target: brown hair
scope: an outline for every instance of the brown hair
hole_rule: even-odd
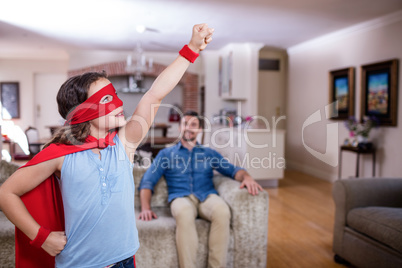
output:
[[[61,116],[66,119],[69,113],[77,106],[85,101],[88,97],[88,92],[91,84],[102,78],[107,78],[106,71],[100,72],[90,72],[75,76],[72,77],[62,84],[57,95],[58,110]],[[85,122],[79,124],[63,126],[56,132],[51,140],[43,147],[46,147],[52,143],[69,144],[73,144],[75,145],[83,143],[90,133],[90,122]]]
[[[183,117],[185,116],[189,116],[196,117],[198,119],[199,123],[199,128],[202,128],[203,126],[203,122],[204,124],[203,120],[196,111],[190,110],[186,111],[183,115]]]

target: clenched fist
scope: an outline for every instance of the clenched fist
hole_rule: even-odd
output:
[[[191,39],[188,45],[190,49],[197,53],[205,49],[208,44],[212,41],[212,37],[214,30],[213,28],[209,28],[207,24],[203,23],[204,24],[198,24],[193,27],[193,30]]]
[[[67,242],[67,238],[66,237],[65,232],[51,232],[45,241],[42,245],[42,247],[49,255],[54,256],[58,255],[64,248]]]

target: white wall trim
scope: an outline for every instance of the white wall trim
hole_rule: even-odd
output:
[[[310,48],[317,47],[317,46],[336,41],[349,36],[365,32],[385,26],[402,20],[402,9],[393,13],[374,19],[361,23],[327,34],[321,36],[296,45],[291,47],[287,49],[288,54],[292,54],[300,52]]]
[[[333,182],[338,179],[336,174],[330,174],[329,172],[318,169],[305,164],[303,164],[296,162],[287,160],[286,163],[286,167],[287,169],[291,169],[299,171],[313,176],[326,181]]]

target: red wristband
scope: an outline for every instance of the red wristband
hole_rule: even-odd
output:
[[[35,247],[40,248],[45,241],[49,235],[51,231],[43,227],[40,227],[40,228],[37,235],[34,240],[31,241],[30,244]]]
[[[180,55],[185,58],[192,63],[196,60],[199,55],[199,53],[197,53],[191,50],[188,46],[189,45],[184,45],[182,49],[179,52]]]

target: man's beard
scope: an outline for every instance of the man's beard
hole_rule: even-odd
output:
[[[194,137],[188,138],[186,137],[186,133],[194,133],[190,131],[185,131],[183,134],[182,139],[187,142],[195,142],[197,137],[197,135],[194,135]]]

